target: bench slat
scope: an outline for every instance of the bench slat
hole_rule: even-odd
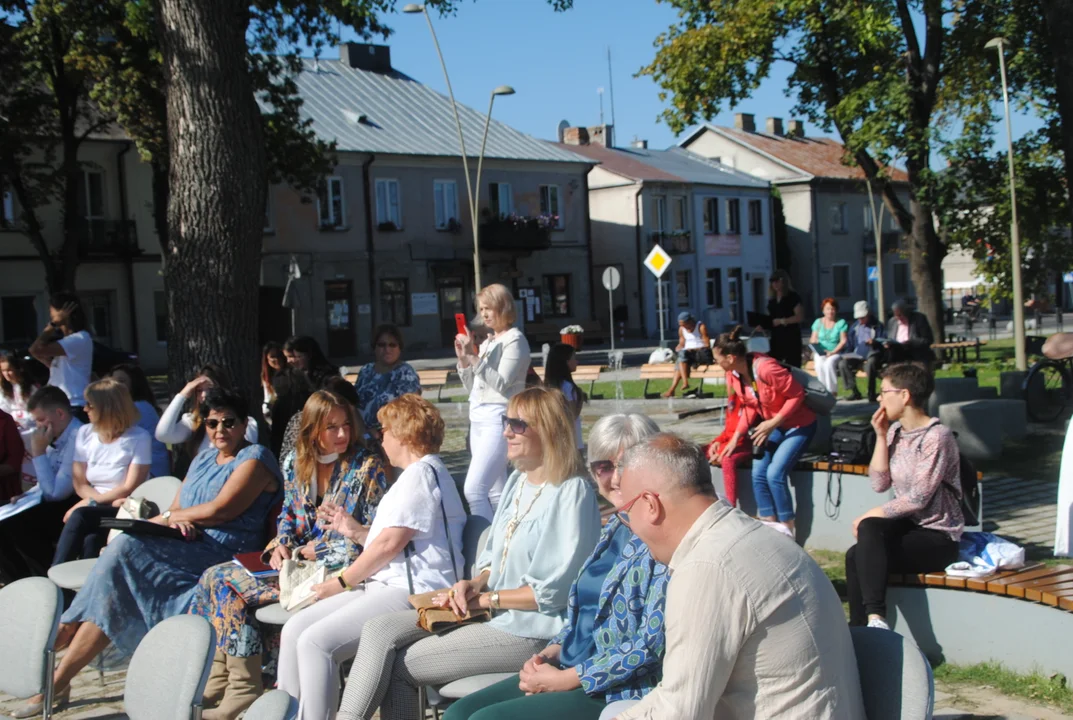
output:
[[[971,590],[984,592],[988,591],[987,585],[989,581],[1010,576],[1043,567],[1041,563],[1034,563],[1017,570],[1001,571],[989,575],[976,578],[966,578],[966,587]]]
[[[1059,599],[1059,606],[1061,609],[1073,612],[1073,598],[1068,598],[1064,597]]]
[[[1073,582],[1066,582],[1057,584],[1037,587],[1026,590],[1025,599],[1033,601],[1042,602],[1048,605],[1057,606],[1059,598],[1064,597],[1073,597]]]
[[[924,583],[929,586],[935,586],[946,587],[946,575],[944,571],[940,573],[929,573],[924,576]]]
[[[987,582],[987,592],[995,594],[1009,594],[1010,586],[1014,586],[1013,591],[1017,592],[1021,583],[1039,578],[1047,577],[1060,574],[1069,569],[1065,567],[1061,568],[1055,568],[1041,567],[1036,569],[1025,572],[1020,572]]]
[[[1033,599],[1027,597],[1027,593],[1042,587],[1059,584],[1067,582],[1073,582],[1073,572],[1066,571],[1022,583],[1015,584],[1008,587],[1006,594],[1016,597],[1023,597],[1027,599]]]

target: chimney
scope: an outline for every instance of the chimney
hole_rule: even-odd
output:
[[[598,145],[609,148],[613,147],[613,125],[604,125],[592,126],[588,128],[589,142],[594,145]]]
[[[804,127],[804,121],[793,119],[789,121],[788,132],[788,137],[799,138],[805,138]]]
[[[586,146],[590,144],[589,132],[587,128],[581,127],[567,127],[563,132],[563,143],[567,145],[582,146]]]
[[[341,62],[351,68],[386,74],[392,70],[389,46],[349,42],[341,44],[339,49]]]
[[[766,130],[767,134],[778,136],[783,136],[783,121],[781,118],[769,117],[766,120]]]
[[[740,130],[751,133],[755,131],[755,119],[753,114],[741,113],[735,113],[735,127]]]
[[[644,139],[634,139],[631,144],[633,148],[638,149],[648,149],[648,141]]]

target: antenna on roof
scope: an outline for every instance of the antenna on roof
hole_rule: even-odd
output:
[[[599,121],[601,126],[604,125],[604,109],[603,102],[604,88],[600,87],[596,89],[599,97],[600,108],[600,112]]]
[[[609,45],[607,49],[608,60],[609,80],[610,101],[611,123],[613,127],[615,124],[615,111],[613,87],[613,79],[611,59],[611,51]]]

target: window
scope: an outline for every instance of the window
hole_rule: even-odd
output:
[[[559,192],[559,187],[555,185],[542,185],[540,188],[540,215],[554,219],[554,227],[558,229],[563,229],[564,225],[562,216],[560,211]]]
[[[318,189],[319,226],[323,228],[340,228],[344,226],[345,205],[343,197],[344,193],[343,178],[334,176],[324,179]]]
[[[719,198],[707,198],[704,203],[704,229],[707,234],[719,234]]]
[[[88,220],[97,220],[104,219],[105,214],[104,203],[104,177],[102,171],[86,169],[82,171],[80,192],[77,199],[78,203],[77,207],[79,216]]]
[[[672,200],[672,215],[671,220],[672,224],[671,229],[674,231],[684,230],[686,227],[687,206],[685,197],[674,197]]]
[[[842,202],[833,202],[830,207],[830,219],[832,232],[839,233],[846,233],[846,203]]]
[[[456,224],[459,219],[457,186],[454,180],[436,180],[434,184],[435,226],[437,230],[447,229],[453,220]]]
[[[40,330],[33,296],[7,296],[0,299],[0,320],[3,330],[3,340],[8,343],[30,343],[36,338]]]
[[[873,222],[872,207],[870,203],[863,207],[863,225],[865,232],[873,232]]]
[[[410,311],[408,285],[408,279],[381,279],[380,284],[380,297],[381,321],[399,326],[410,326]]]
[[[749,224],[749,233],[753,235],[762,234],[763,230],[762,207],[762,200],[748,200]]]
[[[722,290],[722,272],[720,268],[711,268],[706,271],[706,294],[707,306],[711,308],[721,309],[723,307]]]
[[[497,217],[504,217],[514,214],[513,196],[512,187],[509,183],[490,183],[489,188],[489,194],[492,214]]]
[[[907,263],[902,262],[893,264],[893,291],[896,296],[905,296],[909,294],[910,288],[909,268]]]
[[[403,227],[401,220],[399,192],[399,184],[397,180],[391,179],[377,179],[375,183],[376,195],[376,204],[378,228],[382,230],[397,230]]]
[[[82,294],[82,304],[85,310],[92,334],[104,345],[112,345],[113,341],[112,304],[112,293],[108,291],[96,291]]]
[[[14,194],[3,178],[0,178],[0,190],[2,190],[2,204],[0,204],[0,228],[12,228],[15,224]]]
[[[740,213],[740,199],[728,199],[727,234],[741,234]]]
[[[158,343],[167,343],[168,319],[168,315],[166,293],[162,290],[154,291],[154,303],[155,329],[156,339]]]
[[[832,265],[833,293],[834,297],[851,297],[850,284],[850,266],[847,264],[837,264]]]
[[[654,222],[655,230],[662,233],[666,227],[666,198],[662,196],[657,196],[653,198],[654,214],[653,218]]]
[[[556,274],[554,275],[545,275],[543,279],[543,288],[544,316],[549,317],[566,317],[571,315],[570,274]]]

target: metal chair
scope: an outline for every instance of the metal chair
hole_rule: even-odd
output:
[[[244,716],[244,720],[293,720],[297,717],[298,707],[298,702],[286,692],[277,689],[269,691],[256,700],[246,711]]]
[[[44,697],[43,715],[46,720],[51,718],[54,699],[53,677],[54,665],[54,645],[63,608],[63,598],[60,589],[45,578],[30,577],[0,588],[0,691],[18,698],[28,698],[41,693]]]
[[[198,615],[179,615],[167,619],[153,627],[139,644],[131,659],[124,690],[124,709],[128,718],[133,720],[200,720],[202,697],[210,672],[216,644],[215,630],[208,621]]]
[[[934,708],[934,680],[930,664],[916,645],[898,633],[876,628],[850,627],[857,662],[865,712],[867,720],[931,720]]]

